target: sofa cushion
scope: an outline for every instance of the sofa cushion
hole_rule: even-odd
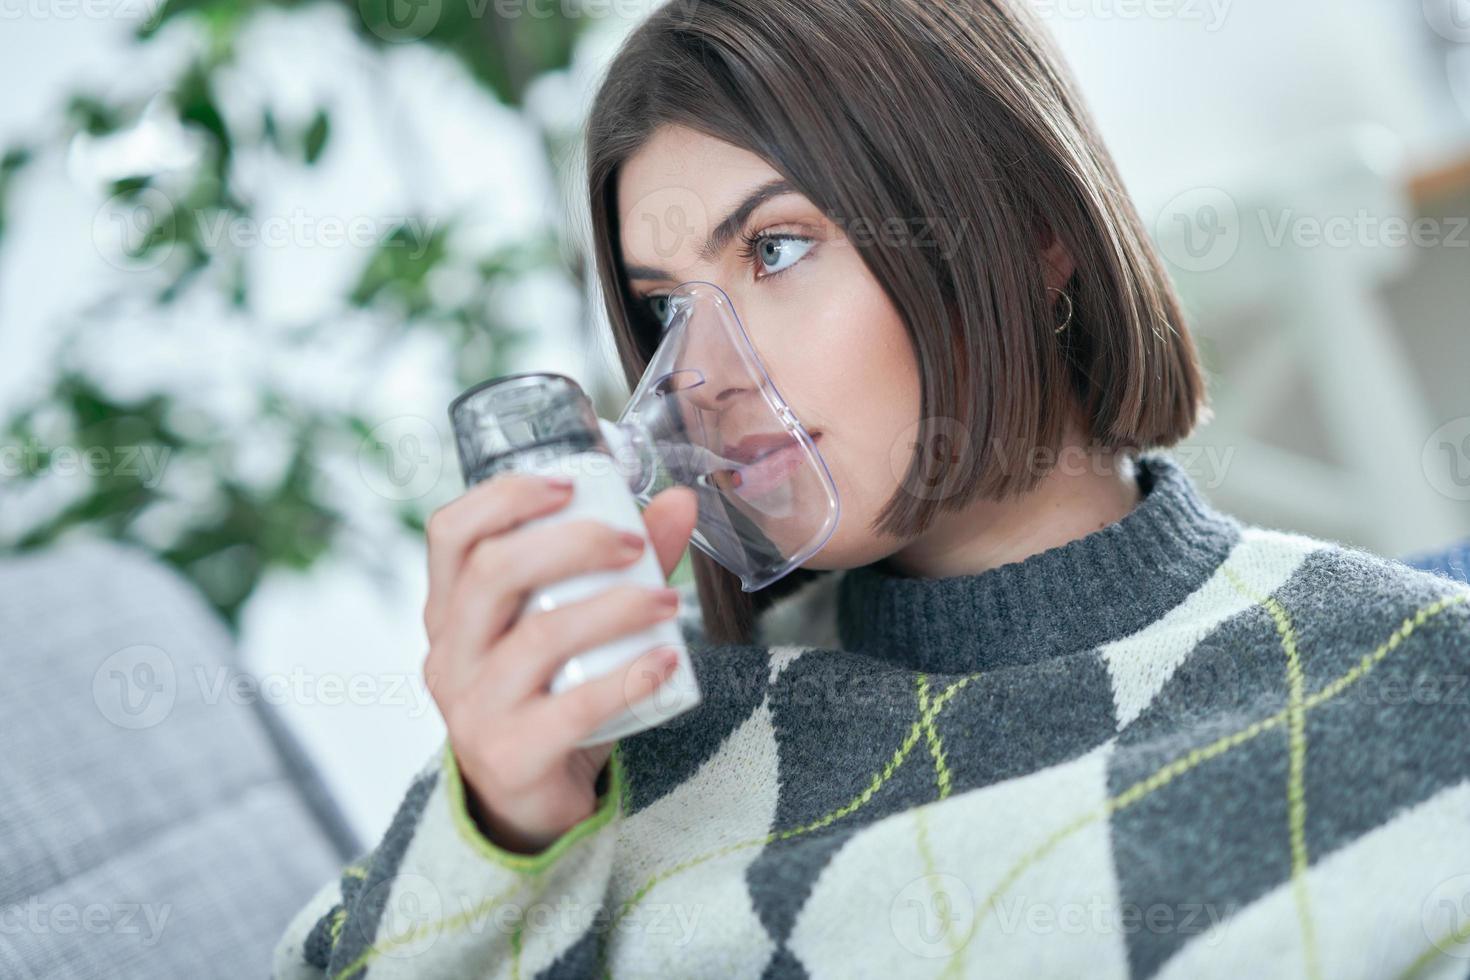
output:
[[[293,914],[357,850],[300,754],[270,714],[271,707],[238,680],[228,631],[188,582],[138,548],[94,539],[73,537],[46,550],[0,559],[0,660],[6,672],[0,691],[0,927],[0,977],[260,977],[268,975],[271,949]]]

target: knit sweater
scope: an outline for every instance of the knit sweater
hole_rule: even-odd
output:
[[[754,645],[706,644],[693,612],[681,614],[705,701],[678,719],[617,742],[596,811],[535,857],[508,853],[482,838],[466,814],[463,784],[446,744],[413,780],[383,840],[301,908],[275,950],[278,979],[376,977],[1181,977],[1185,978],[1467,976],[1470,952],[1470,588],[1334,542],[1248,525],[1211,507],[1173,456],[1154,450],[1139,458],[1140,502],[1123,519],[1062,546],[978,574],[935,579],[903,577],[879,563],[819,577],[765,613]]]

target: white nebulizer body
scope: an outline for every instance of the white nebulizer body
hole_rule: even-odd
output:
[[[684,485],[696,492],[699,514],[691,543],[740,578],[744,591],[755,591],[788,574],[827,543],[839,519],[834,482],[811,437],[776,390],[726,296],[713,284],[691,281],[669,294],[671,320],[634,393],[616,423],[597,417],[588,396],[573,379],[557,373],[529,373],[494,379],[469,388],[449,408],[466,488],[504,470],[570,477],[575,484],[569,504],[528,524],[592,519],[648,537],[640,509],[665,488]],[[661,724],[700,704],[701,694],[677,619],[669,619],[573,656],[560,667],[549,687],[553,695],[617,668],[658,646],[677,649],[678,666],[660,687],[578,743],[584,747],[608,742]],[[537,589],[527,599],[521,614],[554,609],[627,581],[658,589],[666,583],[651,542],[636,563],[624,568],[578,575]]]
[[[555,694],[612,670],[654,648],[665,646],[677,648],[679,661],[673,673],[651,695],[583,740],[583,746],[601,744],[662,723],[697,705],[702,698],[677,620],[667,619],[633,634],[621,636],[567,660],[554,676],[549,689]],[[526,525],[592,519],[647,537],[644,521],[622,473],[615,468],[612,458],[598,450],[543,458],[532,456],[516,469],[546,475],[562,475],[575,480],[570,502],[553,513],[526,521]],[[636,562],[623,568],[586,573],[535,589],[523,607],[522,614],[550,610],[589,597],[619,583],[628,582],[656,589],[667,584],[654,549],[649,543]]]

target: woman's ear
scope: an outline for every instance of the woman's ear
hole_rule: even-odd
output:
[[[1040,245],[1041,257],[1045,267],[1045,284],[1048,288],[1061,289],[1072,276],[1075,270],[1075,264],[1066,246],[1048,223],[1043,223]]]

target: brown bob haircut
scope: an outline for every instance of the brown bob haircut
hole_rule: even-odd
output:
[[[852,243],[906,322],[920,370],[922,409],[918,446],[931,446],[932,425],[958,419],[973,437],[939,494],[894,493],[872,529],[904,538],[926,529],[938,511],[1031,490],[1044,470],[1005,462],[1058,455],[1068,418],[1076,420],[1094,448],[1133,451],[1176,444],[1208,417],[1204,380],[1178,299],[1053,40],[1018,0],[671,0],[632,31],[612,62],[589,112],[586,140],[594,261],[627,384],[635,386],[655,349],[658,326],[645,304],[634,302],[623,272],[616,193],[619,168],[664,124],[684,126],[758,154],[828,216],[870,228],[926,216],[963,216],[964,235],[926,245],[872,234]],[[823,572],[800,568],[765,589],[746,594],[738,578],[697,550],[691,554],[707,642],[749,643],[762,610]],[[1055,334],[1067,304],[1046,289],[1041,254],[1058,234],[1077,267],[1064,289],[1074,311],[1069,328]],[[915,451],[909,478],[925,463]]]

